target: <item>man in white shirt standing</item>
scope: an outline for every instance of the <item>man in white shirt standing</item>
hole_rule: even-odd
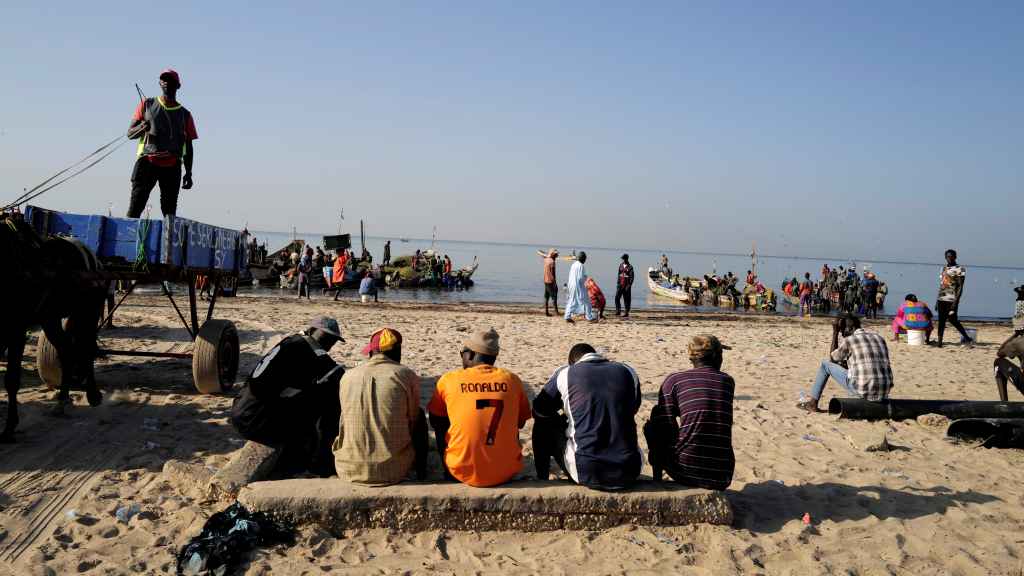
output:
[[[961,336],[961,344],[971,345],[973,343],[958,318],[958,308],[964,285],[966,274],[965,267],[957,263],[957,254],[955,250],[950,249],[945,252],[946,265],[940,273],[940,284],[937,301],[936,309],[938,316],[937,346],[941,348],[943,344],[943,337],[947,321],[958,330]]]

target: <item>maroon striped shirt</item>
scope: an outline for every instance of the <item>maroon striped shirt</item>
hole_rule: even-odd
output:
[[[731,483],[735,462],[731,439],[731,431],[733,420],[733,397],[735,385],[734,380],[726,373],[706,366],[668,375],[661,388],[659,403],[667,407],[672,415],[679,417],[679,435],[675,448],[675,470],[669,470],[671,476],[679,482],[696,487],[723,490]]]

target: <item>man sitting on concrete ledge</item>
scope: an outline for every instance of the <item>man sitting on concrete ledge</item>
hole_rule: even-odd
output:
[[[428,409],[431,425],[434,429],[439,452],[446,470],[445,474],[471,486],[492,486],[505,483],[522,470],[522,460],[519,431],[531,416],[530,406],[519,376],[494,366],[499,350],[499,335],[492,329],[474,334],[462,345],[461,356],[463,369],[446,373],[439,379]]]
[[[610,361],[597,353],[591,345],[580,342],[569,351],[569,364],[556,370],[533,403],[533,447],[538,480],[548,480],[551,456],[576,483],[600,490],[615,490],[627,488],[635,482],[640,472],[642,460],[637,440],[635,417],[642,399],[639,379],[634,370],[626,364]]]
[[[729,486],[734,472],[735,458],[731,440],[731,430],[733,422],[733,399],[735,383],[731,376],[721,371],[723,360],[723,349],[731,349],[712,335],[696,335],[687,347],[694,369],[668,375],[661,386],[658,404],[653,408],[650,419],[644,427],[644,433],[648,443],[654,479],[660,482],[663,470],[677,482],[686,486],[716,490],[724,490]]]
[[[261,359],[248,378],[246,384],[232,406],[230,421],[243,438],[272,446],[280,446],[284,448],[280,462],[286,473],[298,473],[308,470],[323,477],[335,474],[331,443],[337,435],[340,412],[338,385],[345,369],[329,357],[328,351],[339,341],[344,342],[337,320],[321,317],[312,321],[305,332],[284,338]]]
[[[340,478],[352,482],[380,486],[398,483],[407,478],[415,462],[417,479],[422,480],[426,477],[428,441],[425,417],[420,406],[420,379],[414,371],[400,363],[402,355],[402,335],[392,328],[384,328],[374,333],[363,351],[369,358],[367,362],[348,371],[341,380],[340,391],[342,414],[338,436],[333,445],[336,468]]]

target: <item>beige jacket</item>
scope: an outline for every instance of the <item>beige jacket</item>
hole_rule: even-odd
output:
[[[400,482],[407,477],[414,463],[415,455],[412,443],[411,429],[420,412],[419,399],[419,377],[412,370],[381,355],[375,355],[365,363],[344,373],[340,386],[340,398],[342,413],[338,436],[333,445],[336,466],[339,477],[348,481],[373,485],[385,485]]]

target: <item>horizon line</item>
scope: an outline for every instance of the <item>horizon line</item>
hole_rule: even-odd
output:
[[[907,265],[943,265],[941,262],[916,261],[908,260],[865,259],[830,257],[787,255],[767,254],[757,254],[757,258],[779,259],[816,260],[831,262],[835,261],[858,264],[856,263]],[[578,245],[573,249],[614,251],[623,250],[629,251],[673,253],[691,255],[714,256],[751,257],[751,253],[723,252],[714,252],[695,250],[670,250],[635,247],[611,247],[592,245]],[[467,244],[482,244],[529,247],[557,247],[558,243],[548,244],[521,242],[449,239],[432,239],[436,242],[447,242]],[[367,235],[366,238],[390,240],[433,241],[428,238],[377,235]],[[977,264],[972,267],[1011,270],[1024,270],[1024,265],[991,265]],[[252,230],[253,235],[257,232],[292,236],[293,232],[285,232],[269,230]],[[293,234],[300,236],[326,236],[321,232],[307,232],[297,231]]]

